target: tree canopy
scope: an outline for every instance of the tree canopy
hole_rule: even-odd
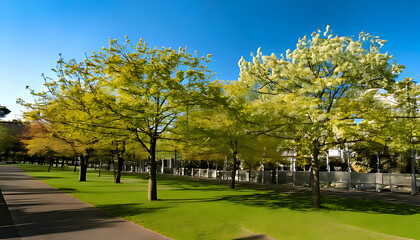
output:
[[[10,113],[10,111],[7,107],[3,106],[0,105],[0,118],[2,118],[6,116]]]
[[[190,106],[207,105],[217,105],[217,101],[221,99],[221,85],[216,81],[211,81],[212,73],[206,68],[211,56],[201,57],[188,53],[186,48],[181,48],[177,51],[170,48],[149,48],[143,40],[134,46],[127,38],[125,44],[119,44],[116,39],[111,39],[108,48],[104,48],[101,52],[94,53],[81,62],[73,60],[65,62],[63,58],[59,59],[56,71],[58,79],[46,78],[47,92],[33,93],[39,100],[34,104],[26,104],[32,111],[26,116],[60,125],[57,129],[64,129],[58,135],[80,142],[86,147],[85,155],[80,155],[86,157],[90,149],[89,145],[97,141],[98,137],[109,138],[131,139],[137,141],[148,152],[150,161],[149,194],[149,200],[157,200],[156,175],[156,147],[159,140],[167,139],[168,135],[177,119],[184,114]]]
[[[296,49],[292,51],[288,50],[278,58],[274,54],[263,56],[260,48],[254,56],[252,62],[248,62],[243,58],[239,61],[240,69],[240,81],[257,94],[261,104],[275,109],[273,116],[266,118],[271,120],[275,116],[277,120],[264,123],[261,133],[275,137],[281,137],[298,142],[304,152],[311,156],[311,180],[314,206],[320,207],[319,178],[319,161],[318,157],[321,151],[338,144],[354,141],[360,137],[360,130],[354,120],[368,117],[367,113],[373,110],[372,103],[376,101],[374,95],[380,89],[391,90],[396,77],[403,67],[395,62],[390,63],[394,56],[384,53],[379,50],[386,41],[367,33],[361,32],[358,38],[334,36],[328,25],[324,34],[319,29],[309,38],[305,36],[298,40]]]

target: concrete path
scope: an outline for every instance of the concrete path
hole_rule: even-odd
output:
[[[107,240],[116,239],[120,240],[169,239],[165,237],[135,224],[121,219],[112,217],[103,211],[93,207],[75,198],[70,195],[59,191],[27,175],[19,168],[15,166],[5,165],[0,165],[0,188],[10,213],[10,217],[4,203],[2,204],[0,199],[0,239],[13,239],[44,240],[55,239],[64,240],[69,239],[86,240]]]
[[[1,188],[0,191],[0,239],[4,239],[15,240],[21,239],[18,231],[11,216],[7,206],[3,197],[1,193]]]

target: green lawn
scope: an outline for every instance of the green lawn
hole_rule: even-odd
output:
[[[172,238],[179,239],[231,239],[243,237],[252,233],[265,234],[277,239],[399,239],[407,238],[420,239],[420,207],[374,201],[337,198],[333,197],[323,198],[323,209],[319,210],[311,208],[309,194],[286,194],[276,190],[266,190],[255,187],[240,187],[234,190],[229,189],[228,184],[224,185],[219,183],[172,176],[158,176],[158,196],[160,200],[156,202],[147,202],[147,180],[145,175],[133,174],[123,175],[122,184],[114,184],[112,173],[104,173],[99,179],[97,171],[89,171],[87,178],[89,182],[78,182],[78,173],[72,172],[72,168],[65,170],[52,168],[51,172],[47,172],[47,167],[33,165],[20,165],[24,170],[48,184],[111,213]]]

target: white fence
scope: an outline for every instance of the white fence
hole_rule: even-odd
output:
[[[411,174],[389,173],[363,173],[351,172],[349,177],[349,172],[339,171],[331,171],[330,173],[326,172],[320,172],[320,181],[321,187],[325,187],[374,191],[387,191],[409,193],[411,192]],[[269,184],[290,184],[296,186],[310,186],[310,172],[306,171],[298,171],[294,172],[286,171],[275,171],[274,177],[272,171],[246,170],[238,170],[236,173],[236,180],[240,182],[251,182]],[[167,174],[224,180],[231,180],[231,171],[193,168],[163,168],[163,173]],[[420,176],[417,175],[417,186],[420,186]],[[350,187],[348,183],[350,178]]]

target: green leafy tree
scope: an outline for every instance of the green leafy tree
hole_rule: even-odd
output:
[[[160,49],[150,49],[142,40],[135,46],[131,45],[127,39],[126,45],[118,44],[116,40],[111,40],[109,48],[104,48],[103,52],[92,56],[88,65],[92,64],[102,73],[98,81],[102,91],[97,93],[96,98],[98,104],[110,114],[112,114],[113,120],[125,128],[131,138],[137,140],[149,154],[150,167],[148,196],[148,200],[157,200],[156,175],[156,147],[159,140],[164,140],[178,118],[184,114],[190,105],[212,105],[220,96],[221,85],[216,82],[210,82],[211,73],[205,64],[209,62],[209,58],[193,56],[180,47],[178,51],[164,48]]]
[[[56,144],[55,139],[52,138],[47,132],[43,130],[43,128],[40,124],[32,123],[27,125],[27,130],[23,136],[22,140],[25,145],[25,147],[28,151],[28,155],[32,156],[37,155],[44,155],[52,149],[50,148],[55,148]],[[65,152],[60,149],[56,152]]]
[[[407,169],[411,160],[410,151],[416,147],[418,143],[419,131],[419,125],[417,100],[420,92],[419,87],[415,85],[411,78],[405,78],[404,80],[396,82],[388,92],[376,93],[375,96],[380,104],[375,106],[376,111],[372,111],[365,115],[365,119],[361,122],[359,126],[364,132],[368,133],[366,136],[367,142],[363,143],[358,143],[356,150],[364,150],[364,152],[375,156],[371,157],[375,163],[379,162],[385,169],[394,168],[398,168],[403,171],[411,171]]]
[[[184,134],[178,134],[183,137],[183,141],[180,140],[183,156],[190,159],[212,161],[220,162],[226,159],[231,167],[231,189],[235,188],[236,171],[238,170],[241,163],[247,163],[247,165],[260,165],[264,161],[272,163],[278,163],[281,158],[281,152],[278,139],[268,138],[264,135],[258,135],[254,133],[253,126],[256,122],[253,117],[258,116],[252,106],[255,105],[249,91],[240,87],[238,81],[234,81],[225,83],[224,90],[225,97],[218,107],[208,108],[195,108],[190,111],[188,115],[183,118],[178,122]]]
[[[315,207],[321,207],[319,180],[319,153],[338,144],[355,141],[361,137],[354,119],[361,119],[365,118],[366,113],[372,110],[371,103],[376,101],[373,96],[380,89],[390,90],[397,74],[402,70],[403,66],[390,62],[393,57],[387,53],[381,53],[380,48],[386,41],[367,33],[361,32],[358,39],[333,35],[328,26],[324,34],[319,30],[313,33],[310,38],[304,37],[298,40],[296,49],[292,51],[288,50],[278,58],[273,54],[264,57],[259,49],[251,62],[247,62],[242,58],[239,63],[240,67],[240,79],[259,96],[261,102],[272,105],[275,109],[274,114],[268,119],[278,118],[274,122],[280,126],[272,126],[269,121],[262,130],[266,134],[282,137],[287,133],[287,138],[298,141],[300,146],[311,156],[311,176],[312,202]]]
[[[15,161],[17,156],[25,154],[25,150],[23,144],[20,139],[20,136],[25,132],[25,126],[21,122],[15,121],[10,122],[0,122],[0,154],[7,160],[11,155],[13,161]]]
[[[10,113],[10,111],[7,107],[3,106],[0,105],[0,118],[2,118],[6,116]]]
[[[21,136],[21,140],[24,144],[28,155],[34,157],[32,156],[42,157],[49,160],[51,167],[52,163],[52,158],[73,158],[76,156],[77,152],[70,144],[63,140],[53,136],[48,129],[51,126],[46,126],[46,123],[41,124],[37,122],[33,122],[27,125],[25,133]]]
[[[256,155],[256,151],[258,144],[258,140],[244,130],[244,124],[237,120],[230,118],[228,114],[223,109],[201,110],[197,109],[189,113],[189,120],[187,124],[184,120],[183,133],[182,135],[184,139],[178,145],[181,150],[183,158],[191,160],[200,160],[220,162],[227,159],[231,166],[231,188],[235,189],[235,176],[241,162],[240,159],[254,160],[252,156]],[[260,154],[260,159],[263,157]]]
[[[157,200],[156,176],[156,148],[158,141],[167,139],[168,133],[172,128],[177,119],[184,114],[189,106],[214,104],[220,96],[221,90],[220,84],[216,82],[210,82],[211,74],[206,65],[210,60],[210,54],[207,58],[194,56],[188,53],[182,47],[177,51],[170,49],[150,49],[142,40],[136,45],[132,45],[128,39],[125,44],[119,44],[117,40],[111,39],[109,46],[102,51],[89,56],[82,62],[70,61],[66,63],[60,58],[58,70],[59,81],[50,80],[47,84],[50,94],[38,94],[41,98],[38,104],[43,110],[47,109],[55,115],[40,111],[43,119],[47,116],[57,122],[57,115],[61,116],[60,123],[64,127],[68,129],[74,139],[83,140],[86,146],[95,141],[98,136],[91,133],[101,133],[137,141],[148,152],[150,165],[148,194],[149,200]],[[86,148],[86,157],[90,148]],[[53,111],[54,105],[58,108]]]
[[[420,95],[420,87],[415,85],[412,78],[405,78],[405,79],[396,83],[394,90],[388,96],[390,99],[388,104],[391,108],[390,121],[392,121],[392,128],[393,132],[391,133],[394,137],[399,146],[397,147],[404,149],[411,149],[413,145],[419,141],[420,134],[418,110],[419,110],[417,102]]]
[[[407,172],[415,172],[415,167],[414,152],[418,145],[420,138],[419,117],[418,113],[419,109],[418,104],[418,100],[420,96],[420,86],[416,86],[416,85],[412,78],[405,78],[405,79],[396,83],[393,91],[389,93],[387,97],[388,101],[388,105],[390,109],[390,113],[388,117],[390,123],[386,130],[388,138],[391,140],[390,147],[394,152],[399,152],[401,157],[400,162],[401,167]],[[412,152],[410,155],[410,149]]]
[[[74,68],[75,61],[71,60],[67,65],[60,56],[57,67],[53,69],[57,74],[58,81],[48,77],[44,77],[45,81],[44,85],[48,90],[40,92],[31,91],[35,101],[34,103],[27,103],[18,98],[19,103],[25,106],[28,110],[24,115],[26,120],[30,122],[37,122],[42,125],[44,130],[48,132],[51,136],[66,142],[77,154],[80,162],[79,181],[86,181],[87,166],[89,160],[93,153],[94,145],[99,141],[98,134],[102,129],[95,127],[93,119],[96,112],[89,103],[91,91],[86,83]]]

